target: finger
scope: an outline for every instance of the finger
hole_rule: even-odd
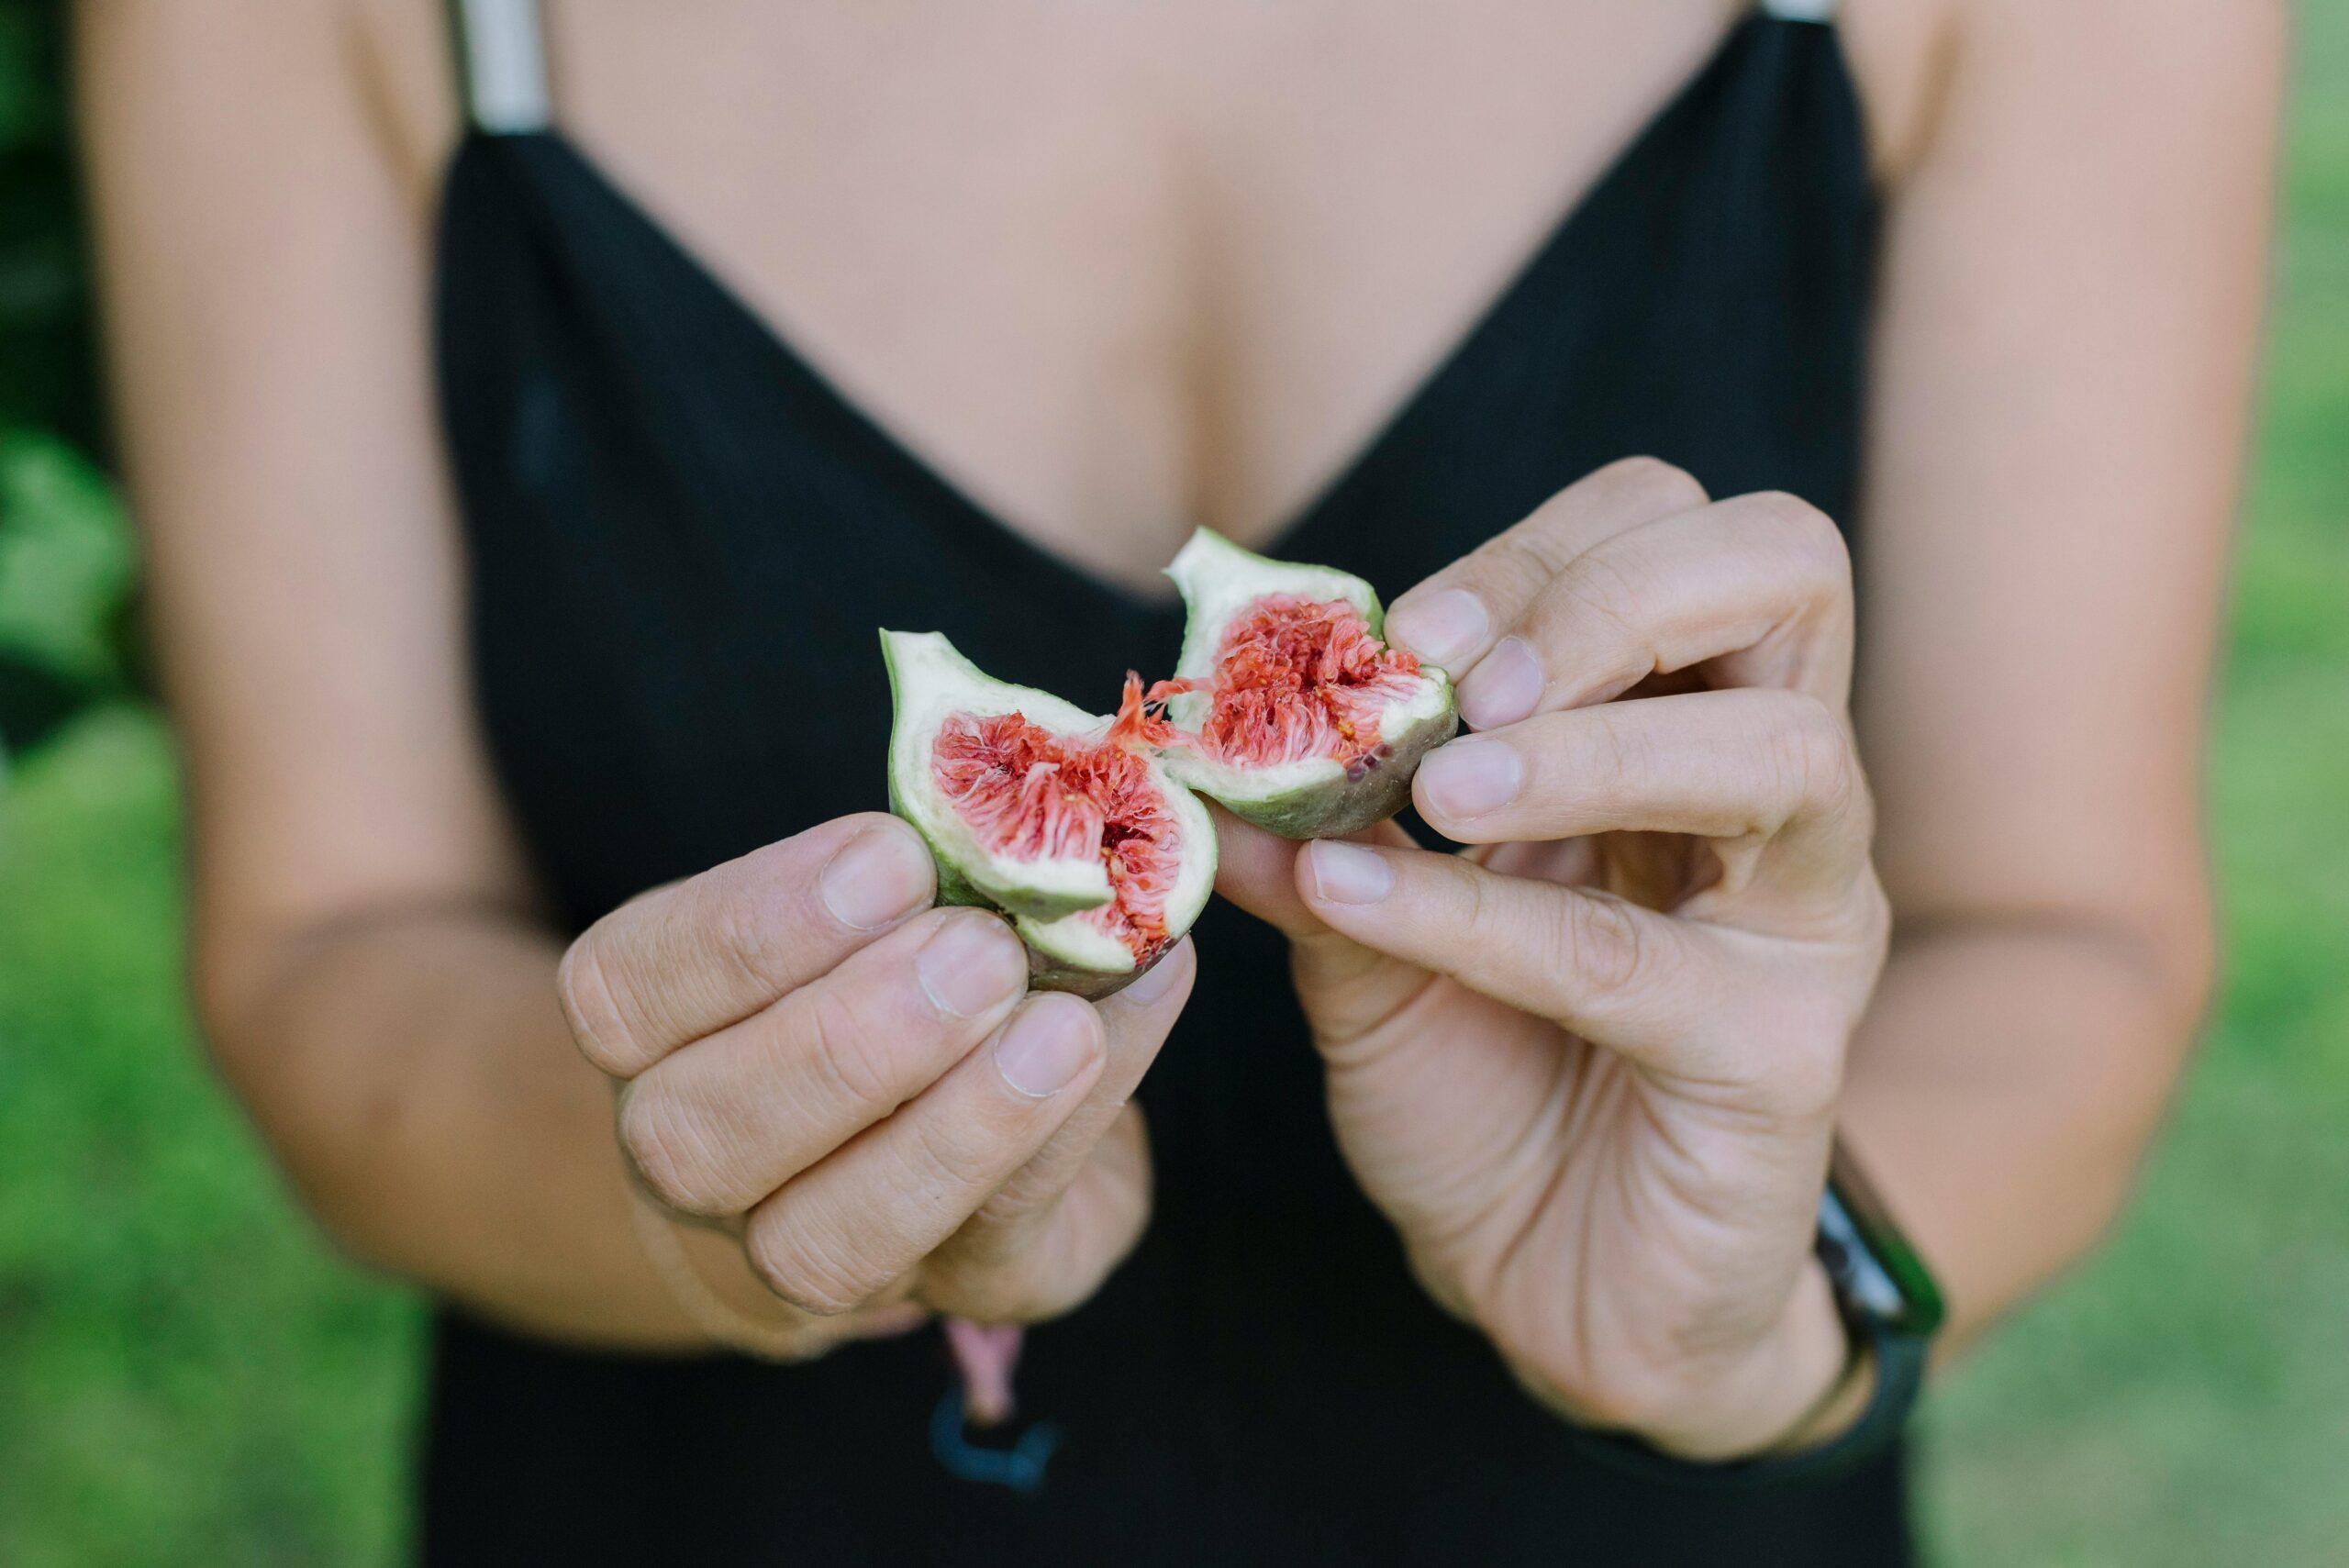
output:
[[[825,1315],[846,1311],[874,1297],[947,1240],[1012,1173],[1028,1162],[1081,1104],[1107,1063],[1103,1022],[1090,1006],[1070,995],[1046,993],[1030,996],[994,1039],[968,1056],[927,1093],[761,1203],[748,1218],[745,1251],[768,1286],[801,1308]]]
[[[1218,893],[1288,936],[1294,982],[1315,1039],[1324,1046],[1350,1040],[1387,1018],[1429,981],[1427,972],[1364,946],[1330,929],[1299,892],[1299,843],[1280,839],[1211,807],[1218,813]],[[1357,837],[1363,841],[1399,849],[1415,848],[1408,832],[1391,819]]]
[[[1539,712],[1609,700],[1652,674],[1711,665],[1718,684],[1784,686],[1840,705],[1848,694],[1853,623],[1850,562],[1841,534],[1824,515],[1791,495],[1753,495],[1654,520],[1607,539],[1565,563],[1493,651],[1461,682],[1458,697],[1464,718],[1479,730],[1501,728]]]
[[[1717,998],[1727,995],[1735,960],[1713,933],[1607,895],[1501,876],[1458,857],[1424,851],[1399,851],[1328,840],[1312,843],[1299,860],[1299,891],[1325,922],[1366,946],[1442,974],[1506,1005],[1552,1019],[1642,1064],[1687,1073],[1693,1066],[1724,1071],[1734,1064],[1691,1059],[1712,1049]]]
[[[1089,1158],[1094,1147],[1130,1100],[1158,1055],[1191,993],[1197,975],[1197,952],[1187,937],[1139,979],[1094,1006],[1103,1029],[1108,1062],[1089,1095],[1043,1148],[1005,1184],[980,1218],[989,1228],[1009,1230],[1028,1221],[1067,1188]]]
[[[1089,1147],[1084,1162],[1064,1189],[1013,1223],[1000,1225],[992,1217],[1016,1176],[919,1266],[920,1295],[935,1309],[990,1324],[1043,1321],[1091,1297],[1140,1239],[1151,1215],[1153,1179],[1141,1106],[1128,1101]]]
[[[674,1209],[706,1216],[739,1214],[934,1084],[1004,1019],[1027,988],[1027,961],[1020,941],[1002,918],[975,909],[941,909],[923,916],[850,956],[829,974],[801,987],[757,1015],[675,1051],[624,1087],[619,1108],[619,1139],[649,1191]]]
[[[1618,830],[1695,835],[1718,841],[1731,891],[1755,874],[1793,892],[1838,891],[1861,873],[1867,862],[1871,816],[1861,770],[1845,722],[1823,703],[1801,692],[1737,687],[1555,711],[1444,746],[1428,756],[1413,781],[1414,803],[1433,828],[1465,844],[1551,840]]]
[[[724,1320],[731,1327],[751,1330],[762,1356],[783,1360],[812,1359],[846,1341],[897,1336],[917,1329],[931,1318],[930,1310],[894,1291],[851,1314],[818,1318],[776,1298],[752,1273],[743,1253],[738,1232],[674,1217],[648,1203],[639,1216],[640,1240],[657,1259],[662,1273],[691,1282],[687,1288],[717,1310],[706,1318]]]
[[[1151,1208],[1148,1151],[1130,1099],[1160,1051],[1195,985],[1197,957],[1187,940],[1133,984],[1095,1006],[1105,1031],[1107,1064],[1082,1103],[1032,1159],[1017,1170],[923,1266],[926,1296],[987,1321],[1025,1321],[1086,1296],[1138,1238]]]
[[[1215,892],[1292,939],[1326,929],[1296,891],[1295,864],[1300,846],[1230,814],[1218,805],[1208,807],[1215,823],[1218,851]]]
[[[1532,604],[1545,584],[1570,561],[1607,538],[1664,517],[1701,507],[1709,500],[1702,486],[1686,472],[1654,459],[1633,458],[1608,465],[1559,493],[1525,519],[1401,595],[1386,617],[1385,636],[1459,679],[1476,665]]]
[[[1281,838],[1230,814],[1218,805],[1208,806],[1216,823],[1219,849],[1216,892],[1294,940],[1327,933],[1327,928],[1297,892],[1296,865],[1302,843]],[[1416,842],[1400,824],[1390,819],[1353,836],[1356,840],[1397,848],[1414,848]]]
[[[933,862],[916,832],[892,817],[863,814],[835,819],[688,879],[643,894],[594,924],[566,952],[558,979],[562,1005],[582,1051],[597,1068],[617,1077],[632,1077],[678,1046],[752,1015],[783,995],[831,970],[841,960],[930,903],[934,890]]]

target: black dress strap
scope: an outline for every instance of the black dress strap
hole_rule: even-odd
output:
[[[551,103],[538,0],[447,0],[451,32],[457,54],[458,78],[470,124],[477,130],[492,135],[526,134],[545,129],[550,121]]]

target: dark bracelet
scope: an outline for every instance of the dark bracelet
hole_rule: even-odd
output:
[[[1571,1428],[1575,1446],[1602,1462],[1646,1480],[1710,1491],[1742,1491],[1820,1483],[1849,1473],[1888,1448],[1902,1431],[1921,1389],[1931,1340],[1943,1318],[1943,1299],[1930,1273],[1887,1212],[1840,1140],[1820,1205],[1815,1251],[1828,1272],[1837,1307],[1856,1353],[1864,1351],[1872,1363],[1874,1384],[1867,1404],[1852,1428],[1818,1447],[1789,1454],[1709,1462],[1675,1457],[1634,1437]]]

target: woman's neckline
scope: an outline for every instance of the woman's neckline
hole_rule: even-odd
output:
[[[1652,111],[1504,277],[1504,281],[1353,448],[1252,549],[1275,556],[1304,552],[1386,452],[1402,441],[1478,353],[1504,332],[1541,278],[1588,227],[1592,214],[1618,199],[1673,128],[1712,97],[1710,89],[1746,57],[1756,36],[1769,29],[1805,28],[1828,37],[1847,92],[1852,90],[1834,28],[1783,18],[1757,7],[1731,23],[1699,65]],[[470,130],[456,153],[461,160],[483,143],[528,141],[551,148],[629,222],[656,241],[695,287],[707,293],[763,346],[777,366],[829,414],[937,504],[1020,557],[1025,565],[1135,610],[1157,614],[1174,608],[1173,595],[1149,594],[1052,550],[952,477],[801,349],[791,332],[756,306],[557,124],[527,130]]]

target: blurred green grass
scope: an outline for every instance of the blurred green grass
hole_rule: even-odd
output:
[[[1925,1427],[1924,1513],[1944,1564],[2318,1567],[2349,1556],[2349,6],[2305,14],[2277,325],[2230,662],[2215,729],[2211,794],[2231,962],[2224,1002],[2137,1204],[2110,1248],[1990,1343],[1937,1394]],[[180,902],[175,783],[168,738],[152,717],[123,706],[97,712],[21,769],[0,812],[0,1562],[17,1568],[392,1562],[403,1551],[403,1490],[423,1336],[419,1303],[340,1265],[298,1218],[190,1036],[177,983]],[[21,439],[0,446],[0,485],[57,512],[45,543],[76,582],[116,570],[71,514],[98,503],[57,449]]]

